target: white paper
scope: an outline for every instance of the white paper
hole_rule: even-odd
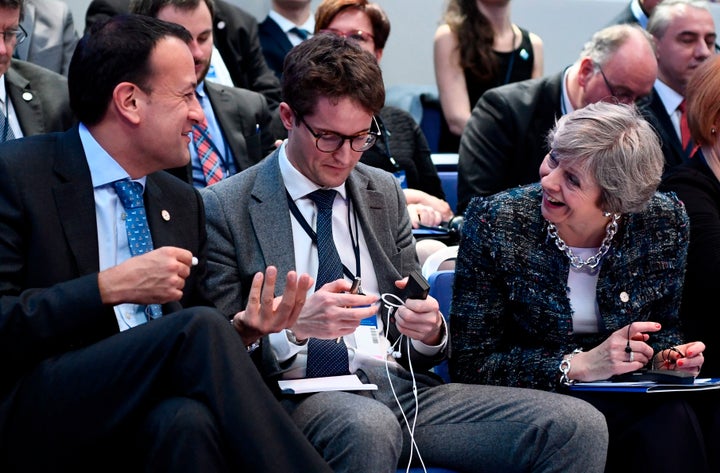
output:
[[[297,394],[328,391],[344,391],[367,390],[376,390],[379,388],[374,384],[363,384],[355,374],[350,375],[312,378],[306,378],[290,380],[280,380],[278,383],[283,393],[288,394]]]

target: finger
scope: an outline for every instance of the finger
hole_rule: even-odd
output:
[[[247,307],[246,310],[255,313],[257,312],[260,306],[261,291],[263,284],[264,276],[262,272],[257,272],[254,276],[252,282],[249,294]]]
[[[265,271],[264,276],[264,283],[262,287],[261,298],[261,303],[263,308],[269,308],[271,311],[273,307],[273,300],[275,296],[275,286],[277,278],[277,271],[276,267],[272,266],[268,266]]]

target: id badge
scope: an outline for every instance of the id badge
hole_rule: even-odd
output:
[[[408,187],[406,178],[406,174],[404,170],[400,170],[393,173],[393,174],[398,181],[402,189],[407,189]]]

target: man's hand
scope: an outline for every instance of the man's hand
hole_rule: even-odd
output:
[[[241,336],[246,346],[248,346],[266,334],[278,332],[295,324],[305,303],[308,291],[314,283],[313,279],[306,273],[299,276],[295,271],[290,271],[287,276],[285,290],[282,296],[274,297],[277,275],[277,269],[273,266],[269,266],[264,273],[260,272],[255,273],[249,295],[248,303],[245,310],[236,314],[232,319],[233,325]]]
[[[175,247],[162,247],[141,255],[132,257],[116,266],[100,272],[98,276],[98,284],[103,303],[111,305],[126,303],[145,304],[162,304],[181,299],[186,278],[190,275],[193,258],[192,252],[184,249]]]
[[[443,315],[440,313],[438,301],[429,295],[426,299],[407,299],[404,305],[398,308],[394,316],[396,326],[401,333],[412,339],[420,341],[425,344],[431,346],[437,346],[442,340]],[[396,286],[401,289],[405,289],[408,277],[396,282]]]
[[[299,340],[311,337],[323,339],[332,339],[353,333],[362,319],[369,317],[377,313],[378,308],[374,303],[378,300],[378,296],[348,293],[352,283],[339,279],[323,286],[309,297],[297,321],[291,328]]]

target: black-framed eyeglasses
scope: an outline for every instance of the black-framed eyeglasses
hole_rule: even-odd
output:
[[[353,40],[362,43],[366,43],[374,41],[374,35],[370,33],[360,30],[343,31],[331,28],[320,30],[320,33],[330,33],[344,38]]]
[[[603,79],[606,86],[612,97],[616,98],[620,103],[626,104],[630,104],[635,102],[638,97],[632,93],[628,92],[624,92],[620,93],[617,92],[617,86],[613,86],[609,81],[604,73],[602,68],[599,63],[595,63],[596,68],[600,73]]]
[[[0,31],[0,35],[3,39],[6,44],[10,44],[14,39],[15,44],[19,44],[23,42],[27,37],[27,33],[21,25],[18,25],[18,29],[10,30]]]
[[[296,112],[294,113],[315,139],[316,148],[320,151],[326,153],[332,153],[340,149],[344,144],[346,140],[350,142],[350,146],[353,151],[360,152],[364,152],[373,146],[380,134],[379,131],[372,131],[372,128],[366,132],[361,132],[354,135],[343,135],[336,132],[326,131],[319,133],[315,132],[307,123],[301,115]],[[376,130],[380,130],[374,115],[372,125]]]

